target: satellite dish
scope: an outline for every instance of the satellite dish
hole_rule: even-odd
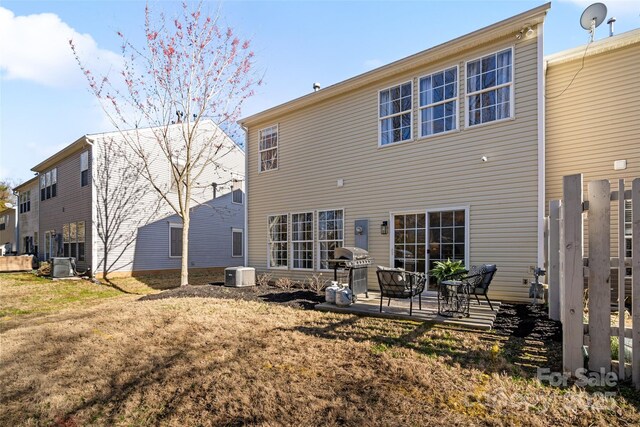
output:
[[[602,24],[606,17],[607,11],[607,7],[602,3],[594,3],[586,8],[582,14],[580,20],[581,27],[590,32],[591,36],[591,41],[593,41],[595,30],[595,28]]]

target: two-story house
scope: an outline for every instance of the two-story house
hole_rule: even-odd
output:
[[[153,129],[130,130],[131,135],[145,144],[150,153],[148,161],[154,183],[167,198],[162,200],[147,180],[135,178],[138,172],[131,146],[123,142],[123,133],[117,132],[85,135],[33,168],[38,173],[39,221],[39,257],[46,260],[54,256],[75,257],[79,271],[89,270],[98,275],[104,271],[105,252],[108,260],[109,271],[121,274],[179,269],[182,256],[182,221],[170,208],[166,201],[177,201],[176,185],[171,176],[172,165],[161,154]],[[210,164],[199,178],[191,197],[191,216],[189,265],[193,268],[223,267],[242,264],[244,241],[244,195],[241,184],[244,178],[244,151],[208,119],[200,123],[202,141],[214,134],[219,147],[217,160]],[[180,124],[169,126],[168,132],[181,132]],[[119,148],[111,154],[105,155],[115,144]],[[106,245],[104,235],[111,233],[110,243]],[[113,217],[119,218],[119,223],[113,224]],[[123,201],[133,193],[133,200]]]
[[[13,207],[8,207],[0,211],[0,246],[2,246],[2,253],[9,254],[17,251],[16,232],[16,209]]]
[[[37,255],[39,251],[38,239],[39,235],[39,178],[35,177],[14,188],[17,197],[18,207],[18,231],[17,235],[18,251],[19,254],[33,254]]]
[[[455,259],[470,264],[497,263],[499,270],[492,285],[491,298],[526,301],[532,267],[543,264],[544,164],[544,118],[543,25],[549,3],[477,31],[243,119],[241,123],[246,128],[248,216],[248,265],[301,281],[315,272],[327,271],[336,246],[354,246],[357,234],[366,233],[367,248],[376,263],[426,273],[437,260]],[[369,269],[369,287],[376,288],[375,269]]]

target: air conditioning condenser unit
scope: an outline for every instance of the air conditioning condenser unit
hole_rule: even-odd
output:
[[[225,286],[232,287],[238,287],[255,286],[256,282],[255,268],[247,267],[230,267],[225,269]]]

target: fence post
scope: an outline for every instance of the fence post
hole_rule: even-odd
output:
[[[619,179],[618,182],[618,243],[618,326],[619,330],[618,339],[618,362],[619,366],[618,373],[619,380],[624,380],[626,376],[625,369],[625,273],[625,217],[624,179]]]
[[[548,233],[548,262],[547,279],[549,287],[549,317],[553,320],[560,321],[560,277],[559,273],[560,263],[559,257],[560,243],[560,220],[559,216],[560,206],[560,201],[555,200],[549,202]]]
[[[583,293],[584,285],[582,251],[582,240],[583,224],[582,215],[583,207],[582,190],[583,186],[581,173],[563,177],[563,203],[562,207],[563,219],[562,227],[563,243],[561,250],[563,254],[561,269],[563,284],[562,308],[563,328],[563,371],[573,376],[577,369],[584,366],[582,353],[583,337]]]
[[[588,306],[589,330],[589,369],[593,371],[605,369],[608,373],[611,369],[611,343],[610,339],[611,321],[611,276],[610,243],[611,239],[610,226],[611,196],[609,180],[589,181],[588,188],[589,207],[588,212],[589,256]]]
[[[632,292],[632,379],[636,389],[640,391],[640,178],[635,178],[632,184]]]

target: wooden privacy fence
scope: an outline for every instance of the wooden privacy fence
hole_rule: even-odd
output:
[[[587,194],[583,195],[583,177],[579,174],[563,177],[563,200],[550,202],[547,222],[547,281],[549,285],[549,317],[562,322],[563,336],[563,372],[573,375],[580,368],[584,368],[584,348],[588,349],[588,367],[590,371],[604,372],[616,371],[620,380],[631,377],[636,389],[640,389],[640,178],[634,179],[630,190],[625,190],[624,180],[619,180],[613,190],[608,180],[589,181]],[[631,257],[624,257],[627,252],[625,230],[625,200],[631,203]],[[617,257],[611,257],[612,234],[611,226],[612,213],[617,216],[618,226],[613,235],[617,237]],[[630,296],[631,328],[625,326],[625,302]],[[618,337],[618,359],[612,362],[611,337]],[[584,215],[585,211],[588,231],[587,237],[588,247],[584,248]],[[625,358],[625,344],[631,340],[631,358]],[[588,296],[588,307],[585,313],[585,289]],[[617,276],[617,283],[610,283],[613,276]],[[589,258],[582,258],[586,248]],[[617,311],[617,319],[612,317],[613,310]],[[612,286],[614,299],[612,308]],[[631,278],[627,273],[630,268]],[[584,323],[585,316],[589,322]]]

